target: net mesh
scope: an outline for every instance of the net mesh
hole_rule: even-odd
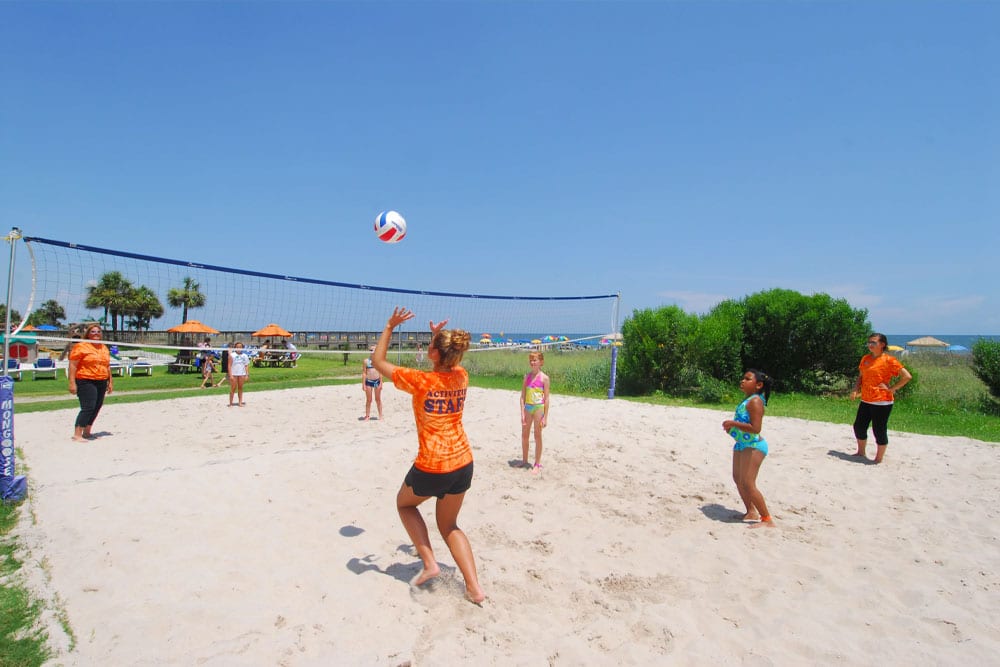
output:
[[[426,331],[428,320],[450,319],[448,326],[468,330],[479,347],[531,345],[535,341],[572,345],[593,343],[617,330],[619,294],[542,297],[450,293],[363,285],[259,272],[169,259],[26,236],[31,253],[34,287],[31,301],[36,308],[52,300],[64,309],[67,322],[104,321],[109,341],[114,333],[121,344],[152,341],[153,335],[181,323],[183,308],[169,304],[170,290],[183,290],[186,284],[204,297],[204,305],[189,308],[187,316],[220,331],[224,340],[243,340],[273,321],[295,336],[291,339],[299,346],[330,350],[351,346],[350,342],[367,342],[380,332],[391,309],[398,305],[409,307],[418,317],[402,326],[402,333]],[[162,315],[143,321],[142,313],[133,311],[125,298],[117,321],[112,325],[104,307],[86,304],[93,292],[108,284],[119,285],[126,280],[128,289],[148,288],[162,306]]]

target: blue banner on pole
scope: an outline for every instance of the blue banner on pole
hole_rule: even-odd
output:
[[[15,474],[14,427],[14,381],[10,376],[0,376],[0,498],[4,501],[18,501],[23,499],[27,492],[26,478]]]
[[[611,374],[608,394],[608,398],[612,400],[615,396],[616,382],[617,369],[618,349],[618,345],[613,345],[611,355]]]

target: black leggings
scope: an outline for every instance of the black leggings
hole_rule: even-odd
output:
[[[94,423],[103,404],[109,380],[76,379],[77,393],[81,409],[75,423],[77,427],[89,427]]]
[[[888,421],[893,405],[877,405],[861,402],[858,408],[857,415],[853,426],[855,435],[858,440],[867,440],[867,431],[870,423],[877,445],[888,445],[887,427]]]

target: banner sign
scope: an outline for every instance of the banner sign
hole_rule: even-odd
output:
[[[10,376],[0,376],[0,499],[7,501],[19,501],[25,497],[27,490],[27,484],[24,476],[15,476],[14,423],[14,381]]]

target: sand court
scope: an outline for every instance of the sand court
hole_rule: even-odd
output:
[[[443,576],[426,590],[408,586],[421,567],[395,512],[394,496],[417,449],[409,396],[385,386],[385,420],[359,423],[365,402],[361,387],[353,385],[246,394],[247,407],[228,407],[225,389],[178,400],[105,406],[94,431],[110,433],[85,445],[69,441],[76,410],[15,415],[16,436],[30,479],[29,500],[18,530],[32,587],[50,608],[45,617],[61,664],[199,665],[604,664],[990,664],[1000,652],[1000,532],[996,496],[1000,449],[988,442],[893,433],[885,466],[866,465],[846,455],[855,447],[850,426],[766,416],[763,430],[772,448],[758,479],[779,528],[752,530],[733,517],[743,509],[731,478],[731,441],[720,426],[732,411],[679,408],[554,395],[540,477],[510,466],[521,457],[517,392],[470,389],[464,419],[476,456],[475,478],[459,520],[474,549],[487,600],[481,608],[464,601],[462,578],[433,524],[433,501],[422,506]],[[58,614],[73,631],[63,633]]]

